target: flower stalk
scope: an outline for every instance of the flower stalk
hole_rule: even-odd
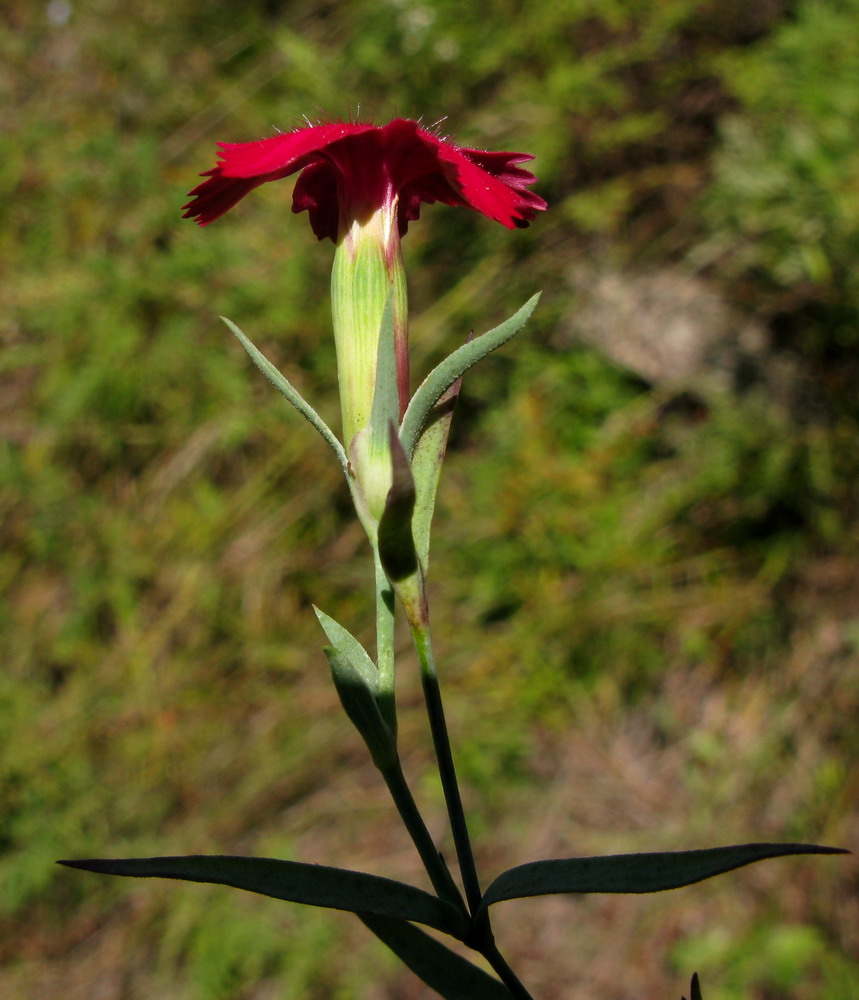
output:
[[[454,764],[432,647],[428,622],[411,623],[412,635],[420,666],[421,680],[429,723],[443,791],[460,869],[470,912],[474,915],[478,910],[482,897],[478,876]]]
[[[399,761],[380,771],[402,820],[420,856],[432,884],[439,896],[450,901],[467,918],[468,912],[464,900],[442,856],[437,849],[404,776]]]
[[[407,291],[401,241],[424,201],[467,206],[510,228],[525,226],[546,203],[528,189],[536,178],[518,165],[532,158],[526,154],[465,149],[440,138],[414,122],[397,119],[382,127],[355,123],[324,123],[252,143],[220,144],[219,163],[192,192],[185,214],[204,225],[216,220],[257,185],[300,172],[293,195],[293,212],[307,211],[314,234],[336,244],[331,279],[332,320],[336,351],[346,475],[358,515],[373,549],[376,607],[376,660],[340,625],[316,609],[331,646],[326,649],[341,703],[365,741],[420,856],[435,891],[461,914],[462,938],[486,958],[516,1000],[531,998],[496,948],[482,896],[452,754],[430,636],[424,575],[428,564],[429,529],[437,484],[462,369],[445,380],[432,400],[419,393],[424,416],[411,419],[403,442],[409,399]],[[427,713],[464,891],[464,899],[431,837],[401,769],[398,753],[395,687],[395,601],[403,607],[417,652]],[[300,400],[302,413],[314,412]]]

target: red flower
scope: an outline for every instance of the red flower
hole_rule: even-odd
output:
[[[312,229],[319,239],[330,238],[335,243],[354,221],[363,221],[379,209],[396,204],[400,236],[405,234],[409,222],[418,218],[421,202],[468,206],[510,228],[524,228],[547,203],[527,189],[537,178],[515,165],[533,159],[529,154],[465,149],[439,138],[410,120],[397,119],[386,125],[339,123],[314,125],[251,143],[219,143],[219,165],[201,176],[209,178],[191,191],[192,200],[185,206],[184,216],[205,225],[222,216],[256,186],[301,171],[293,193],[293,212],[308,211]]]

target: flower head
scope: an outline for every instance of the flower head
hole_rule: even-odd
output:
[[[510,228],[525,227],[547,204],[528,189],[537,178],[517,165],[533,158],[526,153],[482,151],[458,147],[408,120],[397,119],[384,126],[341,122],[312,125],[251,143],[219,143],[219,165],[202,175],[208,179],[192,190],[183,215],[205,225],[219,218],[258,185],[299,173],[293,194],[293,212],[307,211],[313,231],[319,240],[330,238],[336,247],[331,282],[332,308],[344,442],[350,455],[350,469],[369,525],[379,523],[393,479],[393,460],[388,429],[402,419],[409,400],[409,374],[406,283],[400,241],[411,221],[417,220],[422,202],[467,206]],[[387,384],[388,374],[379,377],[382,321],[390,302],[396,393],[377,392],[378,384]],[[390,356],[382,359],[385,374]]]
[[[362,223],[380,208],[395,211],[399,236],[405,235],[409,222],[418,219],[421,202],[467,206],[510,228],[524,228],[547,203],[527,188],[537,179],[517,164],[533,159],[530,154],[467,149],[442,139],[410,120],[396,119],[384,126],[343,122],[313,125],[249,143],[219,143],[219,162],[190,193],[192,197],[183,214],[204,226],[222,216],[256,186],[300,172],[293,194],[293,212],[307,211],[314,234],[337,243],[356,221]]]

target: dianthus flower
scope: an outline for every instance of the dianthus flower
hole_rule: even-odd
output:
[[[396,119],[384,126],[352,123],[332,123],[309,126],[249,143],[219,143],[219,164],[202,176],[209,178],[190,192],[193,200],[186,205],[184,215],[204,226],[223,215],[254,188],[301,171],[293,196],[293,212],[308,211],[312,229],[319,239],[329,238],[336,243],[355,220],[361,220],[379,209],[395,206],[399,235],[404,235],[410,222],[418,218],[421,202],[469,207],[510,228],[526,226],[547,203],[528,189],[536,177],[515,165],[533,159],[530,154],[485,151],[459,147],[420,127],[416,121]]]
[[[525,153],[484,151],[455,146],[410,120],[396,119],[384,126],[342,122],[311,125],[250,143],[219,143],[219,164],[202,175],[208,178],[190,192],[192,200],[184,206],[184,215],[205,226],[221,216],[256,187],[299,172],[292,199],[292,212],[307,211],[312,230],[320,241],[329,237],[336,245],[332,282],[332,306],[344,440],[370,513],[377,517],[390,484],[390,454],[373,455],[366,434],[375,392],[380,328],[386,302],[392,303],[399,414],[401,418],[409,399],[406,286],[400,242],[410,223],[419,217],[421,202],[470,207],[509,228],[524,228],[547,203],[528,188],[537,178],[517,165],[534,158]]]

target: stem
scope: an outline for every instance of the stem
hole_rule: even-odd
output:
[[[395,697],[395,677],[394,632],[395,616],[394,593],[381,565],[377,547],[373,545],[376,594],[376,630],[377,664],[379,676],[379,690],[378,701],[383,717],[396,736],[397,727]]]
[[[382,771],[383,776],[402,819],[416,847],[431,881],[438,895],[452,903],[467,917],[468,911],[464,901],[443,858],[438,851],[421,815],[405,779],[399,761],[395,765]]]
[[[416,590],[398,589],[397,594],[405,606],[420,664],[422,682],[434,747],[461,874],[468,903],[467,907],[444,860],[438,852],[406,782],[399,761],[381,772],[405,825],[416,847],[437,894],[450,902],[467,917],[478,912],[482,896],[456,775],[431,643],[424,592],[421,581]],[[378,547],[374,545],[377,605],[377,655],[381,692],[380,707],[384,715],[390,712],[395,726],[394,681],[394,593],[381,564]],[[464,940],[485,958],[516,1000],[534,1000],[498,950],[492,932],[488,912],[484,912]]]
[[[466,896],[472,914],[477,911],[482,897],[454,765],[431,644],[428,623],[411,622],[412,633],[420,664],[422,682],[429,720],[440,776]]]
[[[515,974],[498,949],[490,934],[489,940],[479,951],[485,957],[499,977],[517,1000],[534,1000],[531,995]]]
[[[431,882],[440,897],[447,899],[466,915],[468,911],[461,894],[445,862],[439,853],[422,817],[397,760],[391,767],[382,770],[382,774],[400,815],[417,849]],[[394,593],[381,564],[377,546],[374,545],[376,600],[377,665],[379,677],[379,693],[377,698],[382,714],[396,736],[395,671],[394,632],[395,618]]]

